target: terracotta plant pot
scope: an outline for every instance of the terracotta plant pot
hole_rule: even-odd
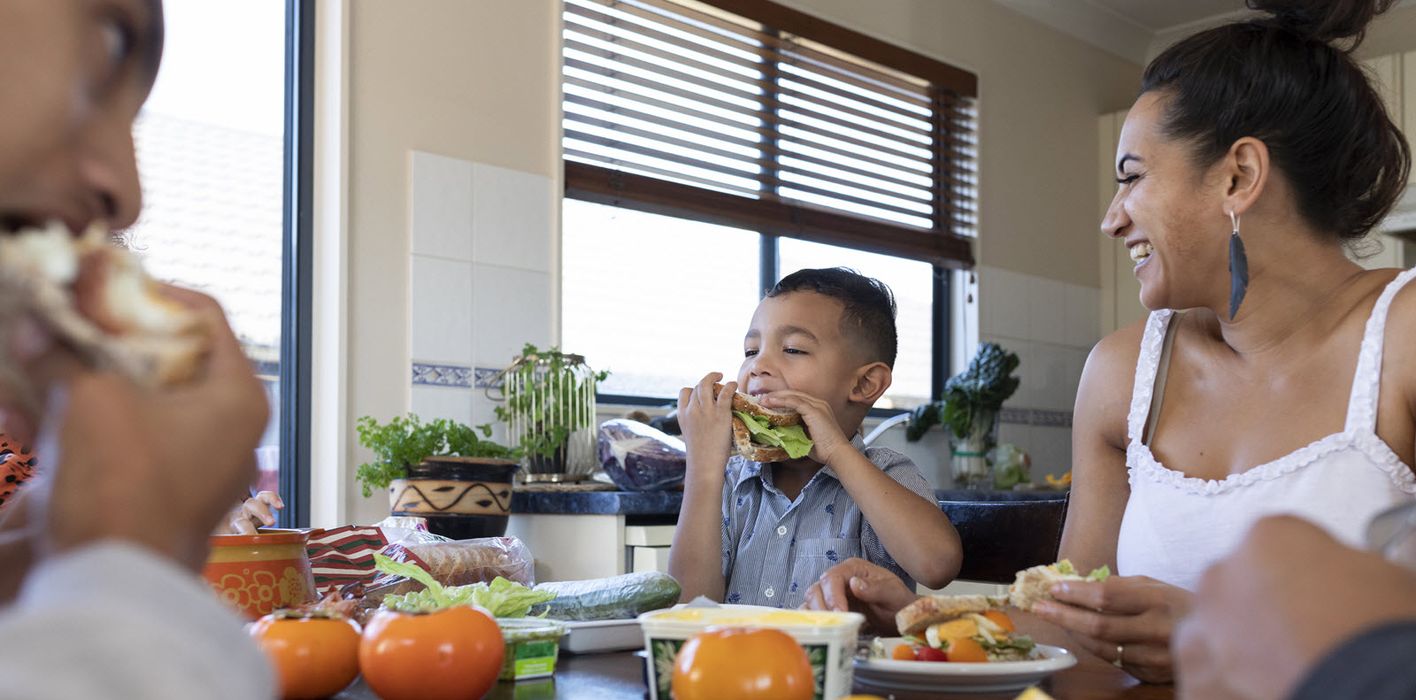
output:
[[[389,490],[391,514],[426,517],[430,531],[456,540],[501,536],[505,534],[511,509],[512,482],[519,463],[509,460],[457,457],[430,457],[422,463],[409,468],[408,478],[392,481]]]
[[[256,619],[279,608],[294,607],[315,600],[315,587],[306,548],[307,532],[292,530],[263,530],[254,535],[214,535],[210,537],[211,550],[203,574],[221,598],[251,619]]]

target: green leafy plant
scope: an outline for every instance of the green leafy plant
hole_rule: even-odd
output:
[[[965,439],[974,428],[975,418],[984,412],[995,413],[1018,388],[1020,379],[1012,374],[1020,364],[1018,356],[993,343],[981,343],[965,372],[948,379],[941,400],[922,405],[915,409],[906,431],[907,441],[918,441],[932,426],[941,424],[957,439]]]
[[[608,370],[585,374],[575,369],[584,365],[555,347],[542,350],[528,342],[521,352],[522,361],[506,372],[503,378],[503,386],[535,387],[534,391],[507,395],[505,403],[495,409],[498,419],[507,424],[519,423],[526,427],[520,438],[518,447],[524,455],[551,460],[563,459],[567,440],[576,429],[594,424],[593,403],[583,404],[571,399],[587,392],[593,397],[596,385],[610,376]]]
[[[411,413],[406,416],[396,416],[386,424],[381,424],[368,415],[360,418],[356,426],[360,444],[375,452],[376,461],[359,465],[355,473],[365,497],[371,496],[373,491],[386,489],[394,480],[406,477],[410,466],[418,464],[430,456],[457,456],[517,460],[522,455],[518,449],[505,447],[489,439],[492,432],[491,425],[469,426],[445,418],[424,422],[416,415]]]

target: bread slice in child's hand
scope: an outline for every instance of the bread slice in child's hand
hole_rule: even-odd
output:
[[[161,285],[146,273],[137,255],[112,244],[108,229],[97,224],[76,238],[62,224],[53,223],[42,229],[31,228],[0,236],[0,354],[9,355],[15,325],[27,316],[42,324],[63,345],[90,367],[118,372],[142,386],[153,388],[173,386],[196,378],[210,343],[205,324],[196,313],[162,294]],[[23,384],[11,376],[10,384]]]
[[[755,397],[735,391],[731,401],[734,415],[732,422],[732,443],[736,453],[751,461],[762,463],[778,462],[791,459],[792,455],[783,447],[762,443],[763,428],[770,430],[802,425],[802,418],[796,411],[788,409],[774,409],[763,406]],[[756,432],[748,426],[739,413],[758,420],[760,427]],[[715,399],[724,387],[720,384],[714,384]]]

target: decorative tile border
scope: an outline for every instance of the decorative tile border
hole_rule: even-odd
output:
[[[498,387],[501,383],[498,378],[502,371],[501,369],[477,367],[473,370],[475,375],[474,384],[476,388],[482,389]]]
[[[1073,412],[1069,411],[1023,408],[1014,408],[1004,407],[1000,413],[1000,421],[1004,423],[1049,427],[1057,427],[1070,428],[1072,424]]]
[[[451,365],[413,362],[412,367],[412,384],[460,388],[471,388],[473,368]]]

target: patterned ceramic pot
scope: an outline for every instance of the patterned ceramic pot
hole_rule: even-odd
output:
[[[507,460],[458,457],[430,457],[422,463],[409,468],[409,478],[393,480],[389,490],[391,514],[427,518],[429,531],[458,540],[505,535],[511,508],[512,482],[518,467],[517,462]]]
[[[203,575],[222,599],[253,620],[280,608],[293,607],[315,600],[315,587],[306,548],[307,532],[291,530],[263,530],[254,535],[214,535],[210,538],[211,550]]]

